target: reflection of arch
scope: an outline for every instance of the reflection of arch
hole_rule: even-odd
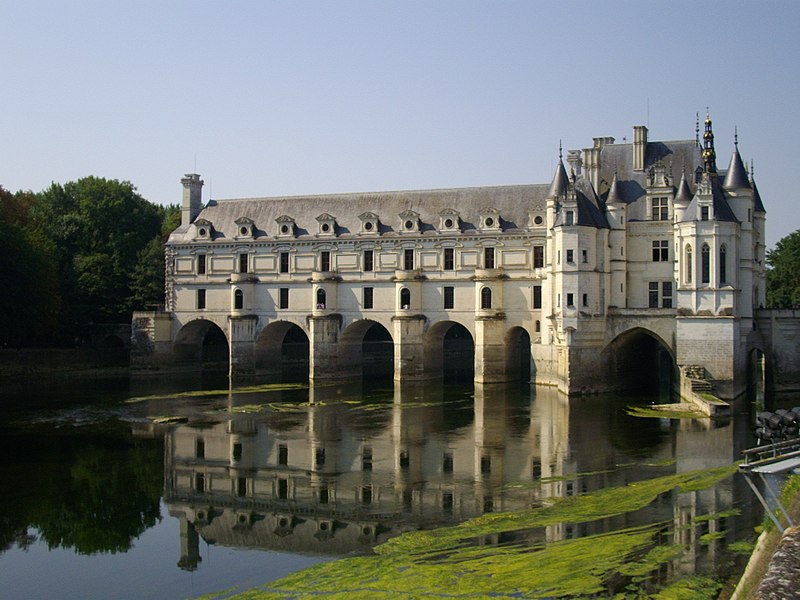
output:
[[[277,321],[269,324],[261,332],[256,340],[254,352],[255,366],[257,373],[275,375],[280,375],[282,380],[293,379],[303,380],[308,377],[309,363],[309,341],[305,331],[296,324],[286,321]]]
[[[119,336],[111,334],[107,336],[102,339],[99,345],[101,349],[112,350],[117,350],[125,348],[125,343]]]
[[[474,341],[470,332],[462,325],[453,321],[440,321],[431,326],[425,336],[423,344],[424,364],[425,372],[434,375],[441,375],[446,379],[454,379],[470,381],[474,378]]]
[[[394,366],[394,344],[390,333],[383,325],[375,321],[364,319],[351,323],[341,334],[338,345],[338,357],[341,365],[346,369],[361,370],[362,375],[369,373],[370,376],[392,376]]]
[[[529,333],[523,327],[513,327],[505,334],[506,362],[506,381],[529,381],[531,377],[531,367],[532,363],[531,346],[531,339]]]
[[[603,352],[610,370],[609,380],[617,382],[619,387],[629,390],[654,393],[671,391],[672,384],[677,381],[677,370],[675,357],[669,345],[657,334],[644,328],[636,327],[620,334],[606,346]]]
[[[176,336],[173,346],[174,357],[177,363],[192,363],[202,368],[218,367],[227,369],[229,354],[227,337],[221,328],[210,320],[198,319],[189,322],[182,327]]]

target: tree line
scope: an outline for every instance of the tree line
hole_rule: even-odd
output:
[[[164,261],[163,242],[180,221],[180,207],[158,205],[145,200],[131,183],[89,176],[63,185],[54,183],[39,193],[24,191],[12,193],[0,186],[0,271],[3,288],[0,298],[0,345],[6,347],[71,346],[81,342],[86,326],[95,323],[129,323],[132,311],[164,302]]]
[[[145,200],[131,183],[89,176],[63,185],[56,183],[38,193],[23,191],[12,193],[0,186],[0,278],[3,288],[0,298],[0,346],[70,346],[80,341],[86,326],[95,323],[127,323],[133,311],[164,302],[164,241],[180,222],[180,206],[163,206]],[[775,248],[767,253],[767,304],[773,308],[800,308],[800,233],[799,229],[778,242]]]

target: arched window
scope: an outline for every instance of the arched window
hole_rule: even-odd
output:
[[[408,288],[402,288],[400,292],[400,302],[402,309],[409,309],[411,302],[411,294]]]
[[[727,282],[727,249],[724,244],[720,247],[719,254],[719,280],[720,284]]]
[[[708,245],[704,243],[701,250],[701,283],[706,284],[710,283],[710,249]]]
[[[243,293],[241,289],[236,289],[234,292],[234,308],[238,310],[243,308]]]
[[[484,287],[481,291],[481,309],[492,309],[492,290],[488,287]]]
[[[318,309],[322,309],[326,308],[326,291],[322,288],[318,288],[316,296],[316,304]]]
[[[537,332],[537,333],[541,332],[541,325],[540,320],[536,320],[535,323],[535,332]]]
[[[686,268],[685,272],[686,276],[685,279],[686,283],[692,283],[693,271],[693,255],[692,246],[688,243],[685,250],[686,260]]]

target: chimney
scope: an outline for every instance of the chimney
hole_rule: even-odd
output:
[[[582,167],[581,150],[568,150],[568,156],[567,161],[570,166],[571,171],[575,173],[576,176],[580,176],[582,172]]]
[[[186,174],[181,180],[183,187],[183,191],[181,221],[181,226],[185,227],[191,224],[197,217],[202,208],[202,187],[204,182],[200,178],[200,174]]]
[[[642,125],[638,125],[633,127],[633,144],[632,167],[634,171],[644,171],[648,130],[646,126]]]

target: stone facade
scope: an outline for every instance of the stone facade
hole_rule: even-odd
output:
[[[255,374],[271,370],[287,333],[299,328],[308,340],[311,380],[351,377],[360,373],[362,340],[377,323],[394,345],[394,376],[397,381],[438,377],[441,373],[444,340],[453,326],[467,331],[474,345],[474,375],[477,382],[509,381],[530,373],[530,380],[571,392],[611,390],[617,385],[615,370],[636,369],[636,351],[623,361],[629,342],[651,340],[644,347],[668,353],[674,371],[681,365],[702,365],[730,396],[741,390],[754,328],[753,307],[763,306],[765,294],[765,211],[751,174],[746,172],[736,143],[728,171],[717,171],[711,120],[706,118],[703,138],[683,141],[650,141],[646,126],[634,126],[633,143],[616,144],[612,137],[594,138],[593,147],[568,152],[569,173],[560,158],[552,183],[496,187],[210,201],[202,207],[200,176],[185,176],[182,221],[167,242],[167,299],[169,335],[151,341],[150,361],[196,360],[209,328],[218,328],[228,341],[231,374]]]

